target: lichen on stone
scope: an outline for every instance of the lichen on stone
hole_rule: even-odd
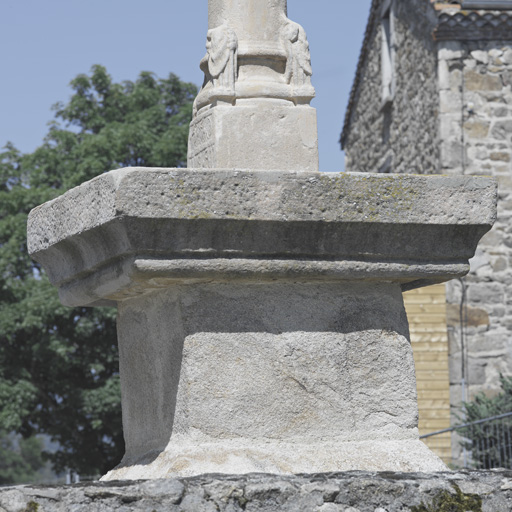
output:
[[[33,501],[29,501],[27,504],[27,505],[24,512],[38,512],[40,507],[39,504]]]
[[[482,498],[476,494],[464,494],[457,485],[453,485],[455,493],[452,493],[446,490],[439,493],[433,500],[431,505],[426,505],[422,502],[421,506],[415,506],[411,508],[411,512],[482,512]]]

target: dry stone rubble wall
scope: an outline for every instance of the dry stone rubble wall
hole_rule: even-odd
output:
[[[122,481],[103,483],[88,483],[69,486],[21,486],[0,489],[0,512],[105,512],[110,511],[183,512],[427,512],[440,510],[484,512],[509,512],[512,508],[512,470],[511,471],[463,472],[428,474],[412,473],[370,473],[360,472],[329,474],[282,476],[260,474],[244,475],[206,475],[190,478],[144,481]]]

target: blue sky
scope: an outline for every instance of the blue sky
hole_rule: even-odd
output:
[[[207,0],[0,0],[0,52],[2,76],[0,82],[0,146],[10,141],[23,151],[30,152],[40,144],[47,131],[47,123],[54,117],[50,107],[58,101],[66,101],[71,93],[68,84],[77,74],[88,72],[93,64],[103,64],[116,81],[136,79],[140,71],[151,71],[162,77],[174,72],[183,80],[201,84],[202,78],[198,65],[203,55],[207,26]],[[370,6],[371,0],[288,0],[288,16],[305,27],[310,42],[313,70],[313,82],[318,96],[311,104],[317,108],[319,126],[320,170],[329,171],[343,171],[343,158],[338,141]]]

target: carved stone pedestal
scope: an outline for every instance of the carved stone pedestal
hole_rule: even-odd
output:
[[[67,306],[117,303],[124,428],[127,452],[120,466],[106,475],[106,479],[155,478],[211,472],[239,473],[260,471],[278,473],[323,472],[360,469],[373,470],[434,471],[446,468],[418,439],[415,375],[401,291],[463,275],[480,237],[491,227],[495,216],[496,186],[490,178],[353,174],[329,175],[311,172],[271,172],[164,169],[125,169],[105,174],[32,211],[29,220],[29,248],[33,257],[43,265]]]
[[[320,472],[347,469],[445,469],[418,439],[414,364],[399,284],[345,283],[318,283],[311,279],[254,283],[240,278],[228,283],[173,286],[122,302],[119,308],[119,337],[123,386],[123,408],[127,453],[121,468],[109,473],[108,479],[140,478],[198,474],[208,472],[225,473],[269,472],[280,473]]]
[[[190,128],[190,146],[196,149],[189,153],[188,164],[190,168],[207,167],[253,169],[269,169],[274,168],[284,170],[306,169],[318,170],[318,148],[316,110],[306,105],[300,106],[287,105],[286,102],[261,100],[244,105],[217,107],[199,114],[192,122]],[[251,139],[247,140],[247,130],[251,132]]]

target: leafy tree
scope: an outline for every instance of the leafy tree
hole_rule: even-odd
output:
[[[505,377],[500,374],[500,380],[502,391],[495,396],[487,397],[483,392],[476,395],[473,401],[463,404],[465,415],[464,423],[474,423],[469,426],[461,428],[458,432],[466,439],[461,442],[463,446],[470,451],[473,464],[476,468],[486,469],[500,467],[512,468],[512,416],[474,424],[482,420],[512,412],[512,377]]]
[[[26,216],[32,208],[105,171],[126,166],[184,166],[186,159],[188,130],[196,88],[193,84],[181,82],[173,73],[166,79],[158,79],[150,72],[142,72],[135,82],[114,83],[103,66],[94,66],[89,75],[79,75],[71,83],[73,94],[68,103],[55,105],[56,114],[42,145],[30,154],[22,154],[9,142],[0,155],[0,430],[21,433],[26,439],[37,433],[45,433],[60,444],[61,450],[54,454],[46,454],[58,472],[66,468],[90,475],[104,472],[118,463],[124,452],[120,407],[120,393],[115,325],[115,310],[107,308],[69,308],[62,306],[41,268],[29,258],[26,248]]]
[[[41,440],[34,436],[27,439],[20,438],[11,433],[0,432],[0,485],[17,484],[30,482],[35,478],[37,473],[44,465],[44,461],[42,455],[42,444]]]

